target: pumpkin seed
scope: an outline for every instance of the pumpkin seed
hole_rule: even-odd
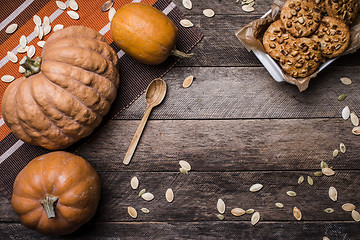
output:
[[[339,152],[338,149],[335,149],[333,152],[333,157],[337,157]]]
[[[78,9],[78,5],[76,1],[74,0],[70,0],[69,3],[70,10],[71,9],[75,11],[79,10]]]
[[[352,133],[356,135],[360,135],[360,127],[355,127],[352,129]]]
[[[350,117],[352,123],[355,127],[358,126],[359,126],[359,119],[357,115],[353,112],[351,112]]]
[[[183,0],[182,3],[184,7],[185,8],[191,10],[192,8],[192,4],[191,0]]]
[[[307,176],[307,181],[310,186],[313,186],[314,182],[313,178],[311,176]]]
[[[145,192],[146,194],[146,189],[142,189],[139,193],[139,197],[141,197]]]
[[[245,210],[241,208],[235,208],[231,210],[232,215],[237,216],[241,216],[245,214]]]
[[[350,78],[346,77],[342,77],[341,79],[340,77],[341,82],[346,85],[350,85],[352,82]]]
[[[314,176],[319,177],[321,177],[323,175],[322,171],[316,171],[318,172],[314,172]]]
[[[353,219],[357,222],[359,222],[360,220],[360,213],[355,210],[353,210],[351,214]]]
[[[346,211],[350,212],[356,209],[356,206],[354,204],[348,203],[346,203],[342,205],[342,209],[345,211]]]
[[[75,20],[78,20],[79,18],[79,14],[77,12],[70,10],[71,11],[67,11],[67,13],[70,17],[71,18]]]
[[[279,208],[283,208],[285,206],[281,203],[275,203],[275,206]]]
[[[150,212],[149,209],[145,208],[141,208],[141,211],[146,214]]]
[[[51,31],[51,26],[50,25],[46,25],[43,29],[43,34],[44,36],[50,33]]]
[[[4,82],[9,83],[13,81],[14,79],[15,81],[15,77],[14,77],[10,75],[5,75],[1,77],[1,80]]]
[[[149,201],[153,200],[154,199],[154,195],[151,193],[147,192],[141,195],[141,196],[144,200]]]
[[[304,176],[300,176],[298,179],[298,183],[299,185],[304,182]]]
[[[328,237],[324,236],[323,239],[324,240],[330,240]]]
[[[250,191],[252,192],[256,192],[262,189],[263,187],[263,185],[258,183],[259,184],[255,184],[250,187]]]
[[[59,30],[64,28],[64,26],[62,24],[58,24],[54,26],[53,31],[54,32],[58,31]]]
[[[101,10],[102,12],[106,12],[107,11],[112,7],[114,3],[113,0],[108,0],[110,1],[107,1],[102,5]]]
[[[127,209],[128,210],[128,214],[133,218],[137,218],[137,212],[135,208],[129,206]]]
[[[183,168],[179,168],[179,171],[183,174],[188,174],[188,171]]]
[[[46,26],[50,25],[51,22],[49,17],[48,16],[44,16],[43,21],[43,25]]]
[[[19,47],[17,50],[18,53],[26,53],[27,51],[27,49],[22,47]]]
[[[224,215],[220,214],[217,214],[217,218],[220,220],[223,220],[224,219]]]
[[[45,41],[41,41],[37,42],[37,45],[42,48],[43,48],[44,44],[45,46]]]
[[[132,189],[137,189],[139,185],[139,181],[137,177],[135,176],[133,177],[132,177],[131,181],[131,185]]]
[[[15,32],[17,30],[18,26],[18,24],[14,23],[12,24],[11,24],[7,27],[5,31],[7,34],[11,34]]]
[[[65,3],[60,1],[56,1],[56,4],[58,8],[62,10],[66,10],[67,7]]]
[[[243,5],[242,8],[243,11],[248,12],[253,12],[255,9],[250,5]]]
[[[27,39],[25,35],[23,35],[20,37],[20,41],[18,42],[20,42],[20,46],[24,48],[25,48],[25,47],[27,44]]]
[[[12,52],[8,51],[7,54],[7,56],[11,62],[16,63],[17,63],[18,59],[16,55]]]
[[[35,37],[38,37],[39,35],[40,27],[39,26],[35,26],[34,31]]]
[[[182,19],[181,21],[180,19],[180,24],[184,27],[193,27],[194,26],[192,22],[190,20],[186,19]]]
[[[258,212],[256,212],[252,215],[251,220],[251,224],[254,225],[258,223],[260,219],[260,213]]]
[[[191,170],[191,166],[187,161],[181,160],[180,159],[179,163],[181,167],[187,171],[190,171]]]
[[[331,176],[335,174],[335,172],[330,168],[323,168],[322,171],[323,174],[327,176]]]
[[[194,78],[193,75],[191,75],[186,78],[185,79],[183,83],[183,88],[187,88],[191,86],[192,83]]]
[[[38,37],[41,41],[43,38],[44,34],[44,30],[40,25],[39,27],[39,32]]]
[[[30,58],[32,58],[35,54],[36,49],[35,48],[32,44],[27,51],[27,56]]]
[[[320,165],[321,169],[326,168],[328,168],[329,167],[327,163],[323,161],[322,160]]]
[[[294,207],[293,210],[293,214],[295,219],[299,221],[300,221],[302,217],[302,213],[301,213],[300,209],[299,209],[296,207]]]
[[[341,94],[340,96],[339,94],[338,100],[341,101],[345,100],[347,96],[346,94]]]
[[[36,26],[41,26],[41,22],[42,24],[41,19],[38,15],[34,15],[33,18],[33,20]]]
[[[170,203],[174,200],[174,194],[172,189],[170,188],[168,189],[167,190],[165,196],[166,196],[166,200]]]
[[[203,9],[203,14],[207,17],[211,18],[212,17],[216,14],[215,13],[212,9],[205,9],[204,11]]]
[[[222,214],[224,213],[226,208],[225,205],[224,201],[222,199],[218,199],[217,204],[217,210],[220,211],[218,212]]]
[[[296,197],[297,196],[296,192],[292,191],[287,191],[286,194],[291,197]]]
[[[341,153],[345,153],[346,152],[346,148],[344,144],[345,143],[340,143],[340,149]]]
[[[334,212],[334,209],[332,208],[327,208],[323,211],[330,214]]]
[[[246,214],[252,214],[256,211],[253,209],[248,209],[244,212],[246,212]]]
[[[345,121],[346,120],[350,117],[350,110],[348,106],[345,106],[343,110],[342,111],[342,117]]]
[[[24,67],[20,66],[19,67],[19,73],[25,73],[26,69]]]
[[[108,17],[110,22],[111,22],[116,12],[115,8],[111,7],[109,10]]]
[[[329,189],[329,196],[332,201],[337,201],[338,195],[337,191],[335,187],[331,186]]]

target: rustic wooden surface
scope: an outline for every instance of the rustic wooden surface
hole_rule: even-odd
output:
[[[7,199],[0,195],[0,239],[287,239],[322,239],[324,235],[332,239],[360,239],[360,223],[353,221],[349,213],[342,210],[341,205],[347,202],[360,206],[360,199],[358,191],[360,187],[359,138],[351,133],[352,125],[341,118],[341,110],[347,105],[360,116],[360,52],[342,57],[311,81],[309,89],[300,94],[295,86],[285,83],[276,83],[252,53],[247,52],[235,37],[234,32],[243,25],[263,15],[271,6],[272,0],[257,0],[254,13],[246,13],[241,10],[241,4],[231,0],[193,0],[193,8],[190,12],[181,6],[181,0],[173,0],[179,7],[203,32],[205,37],[194,50],[195,57],[182,61],[164,77],[168,85],[168,92],[163,104],[154,109],[130,165],[126,167],[121,163],[146,107],[143,95],[116,118],[110,121],[76,153],[87,159],[98,171],[102,180],[102,197],[98,211],[94,219],[72,235],[63,237],[47,237],[32,232],[20,224]],[[337,173],[332,177],[314,177],[314,187],[305,183],[297,185],[297,177],[311,175],[319,169],[321,160],[327,161]],[[255,227],[250,224],[250,215],[235,217],[230,214],[231,208],[253,208],[261,213],[261,220]],[[131,190],[130,180],[133,175],[140,179],[140,189],[145,188],[155,195],[155,200],[146,203],[138,197],[138,190]],[[221,197],[226,203],[225,219],[221,221],[217,219],[216,201]],[[187,160],[193,169],[187,176],[179,173],[178,160]],[[332,152],[341,141],[347,146],[347,152],[333,159]],[[333,203],[328,196],[329,186],[335,186],[339,193],[339,200]],[[190,88],[182,89],[182,82],[190,73],[196,78]],[[296,221],[291,213],[294,205],[303,211],[303,221]],[[170,186],[175,191],[174,203],[166,203],[165,192]],[[206,18],[201,14],[204,8],[213,8],[216,13],[214,18]],[[127,213],[127,206],[138,208],[138,219],[132,219]],[[265,186],[260,192],[252,193],[248,190],[253,183],[261,183]],[[345,86],[338,79],[345,75],[353,80],[353,85]],[[292,198],[285,194],[289,190],[297,191],[298,197]],[[349,97],[340,103],[336,97],[344,93]],[[150,213],[144,215],[140,210],[141,206],[150,209]],[[275,202],[282,202],[285,206],[282,210],[275,207]],[[336,211],[330,215],[323,211],[330,207]]]

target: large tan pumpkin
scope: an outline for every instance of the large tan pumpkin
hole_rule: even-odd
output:
[[[2,114],[6,124],[18,138],[28,143],[41,146],[51,150],[62,149],[87,136],[97,127],[115,99],[119,83],[118,64],[118,59],[115,51],[109,46],[104,37],[94,30],[83,26],[71,26],[53,33],[46,42],[42,52],[40,72],[30,76],[17,79],[6,89],[2,101]],[[27,68],[27,74],[36,72],[39,62],[29,59],[23,60],[21,64]]]
[[[15,211],[24,225],[41,233],[51,235],[65,235],[73,232],[93,217],[97,209],[100,197],[100,179],[94,168],[85,160],[80,157],[70,153],[59,151],[46,154],[33,159],[17,176],[13,187],[12,206]]]

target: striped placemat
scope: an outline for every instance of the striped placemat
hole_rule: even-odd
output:
[[[17,53],[16,49],[20,47],[19,40],[23,34],[27,37],[28,45],[34,45],[36,49],[36,53],[34,57],[41,55],[41,48],[36,45],[40,38],[35,37],[34,29],[35,25],[32,18],[35,14],[42,18],[47,15],[50,19],[52,28],[57,24],[61,24],[65,26],[77,25],[81,25],[93,28],[101,33],[115,50],[120,60],[120,85],[117,97],[109,113],[104,120],[102,125],[109,119],[115,116],[127,107],[143,93],[147,86],[153,79],[164,76],[180,59],[173,57],[169,57],[163,64],[155,66],[149,66],[139,63],[128,56],[112,42],[108,12],[102,13],[100,9],[104,1],[94,0],[76,0],[79,6],[78,13],[80,17],[78,20],[71,19],[65,11],[59,9],[54,0],[44,0],[40,1],[30,0],[23,1],[17,0],[11,0],[3,4],[0,14],[0,76],[7,75],[11,75],[16,78],[22,76],[19,72],[19,63],[14,64],[7,58],[7,51],[15,52],[20,60],[25,55]],[[16,138],[11,132],[4,122],[2,117],[0,117],[0,191],[10,198],[12,191],[12,186],[16,176],[23,167],[32,159],[40,155],[49,152],[43,148],[30,145]],[[177,49],[188,53],[203,37],[202,33],[196,28],[183,28],[179,23],[184,16],[174,3],[168,0],[115,0],[114,7],[116,10],[125,4],[132,2],[142,2],[150,4],[162,11],[172,19],[179,29],[179,39],[177,45]],[[18,30],[12,34],[6,34],[5,29],[12,23],[18,24]],[[80,147],[84,145],[86,141],[84,140],[66,150],[73,152]],[[0,98],[9,84],[9,83],[0,82]],[[45,42],[51,33],[44,37]],[[92,136],[96,135],[96,129]],[[64,2],[68,5],[68,1]]]

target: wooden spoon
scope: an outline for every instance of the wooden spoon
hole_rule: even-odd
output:
[[[123,161],[123,164],[128,165],[134,153],[142,133],[147,121],[152,109],[156,106],[160,104],[163,100],[165,96],[167,88],[166,85],[165,81],[159,78],[157,78],[152,81],[147,88],[146,91],[145,100],[146,98],[147,107],[143,117],[136,131]]]

